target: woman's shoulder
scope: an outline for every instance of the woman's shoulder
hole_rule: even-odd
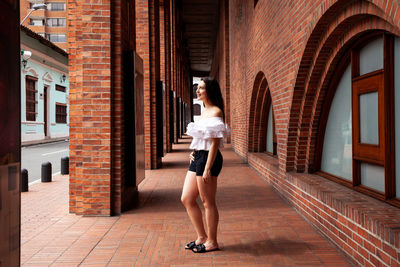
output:
[[[209,116],[212,117],[222,117],[223,115],[222,111],[219,107],[215,106],[216,107],[212,107],[212,109],[210,111]]]

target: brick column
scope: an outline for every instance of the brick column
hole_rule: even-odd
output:
[[[165,54],[166,49],[165,40],[165,10],[164,5],[165,7],[165,2],[168,2],[168,0],[158,0],[160,1],[159,6],[159,33],[160,39],[159,37],[160,43],[160,78],[165,84],[166,78],[166,64],[165,59],[166,61]]]
[[[70,89],[70,212],[83,215],[107,215],[120,214],[123,208],[136,192],[136,187],[128,188],[124,187],[123,154],[124,145],[122,80],[123,74],[122,61],[123,50],[134,50],[134,21],[129,18],[134,18],[134,4],[132,0],[110,1],[106,0],[94,3],[87,3],[72,0],[68,4],[70,18],[68,28]]]
[[[109,1],[102,1],[94,3],[71,0],[68,4],[70,17],[68,34],[70,77],[70,167],[70,212],[78,214],[93,215],[111,215],[111,87],[111,5]]]
[[[136,32],[137,52],[143,60],[144,64],[144,100],[145,112],[144,116],[145,130],[145,165],[146,169],[161,167],[161,158],[157,158],[157,144],[156,121],[156,81],[160,80],[160,57],[159,24],[159,0],[144,1],[136,0]]]
[[[151,106],[150,110],[151,114],[151,123],[150,121],[151,129],[151,168],[154,169],[161,167],[161,157],[157,157],[157,134],[156,125],[157,119],[163,119],[161,118],[157,118],[156,109],[156,85],[157,81],[160,81],[160,28],[159,21],[160,23],[159,8],[159,0],[149,0],[149,16],[150,48],[150,100]]]
[[[144,70],[144,116],[145,148],[145,168],[150,170],[151,166],[151,134],[150,136],[151,128],[151,120],[150,116],[151,112],[150,103],[151,96],[150,95],[150,52],[149,29],[149,1],[135,0],[136,6],[136,51],[143,60]]]
[[[164,4],[165,38],[164,37],[165,43],[165,68],[166,72],[165,76],[167,104],[166,106],[167,114],[169,113],[170,107],[173,103],[170,103],[170,94],[172,93],[171,88],[172,90],[171,83],[171,34],[170,19],[171,9],[170,0],[164,0]],[[167,141],[167,152],[172,152],[172,144],[170,134],[170,118],[171,117],[167,116],[167,137],[166,135]]]
[[[224,9],[223,14],[224,12],[224,40],[225,68],[225,94],[224,98],[225,102],[225,123],[227,123],[230,127],[231,123],[231,118],[230,113],[231,115],[230,109],[231,111],[230,102],[230,57],[229,34],[229,0],[225,0],[223,3]],[[227,138],[227,142],[230,144],[231,140],[230,134]]]
[[[125,163],[130,159],[126,154],[128,148],[126,138],[131,138],[132,133],[125,129],[126,122],[125,114],[132,115],[132,106],[124,101],[124,53],[127,51],[135,51],[135,0],[112,0],[112,39],[113,43],[112,58],[112,107],[112,181],[112,214],[121,214],[122,211],[128,210],[136,206],[137,196],[137,189],[136,185],[125,181],[125,179],[132,179],[134,169],[126,166],[132,162]],[[123,110],[127,107],[127,111]],[[130,123],[128,118],[127,123]]]
[[[174,101],[173,105],[174,111],[174,124],[173,122],[174,128],[174,143],[178,143],[177,122],[177,112],[178,112],[176,108],[177,104],[176,105],[178,95],[177,92],[177,70],[176,41],[176,22],[177,24],[176,15],[176,2],[172,0],[172,4],[171,29],[171,46],[172,54],[171,52],[172,60],[172,89],[175,93]]]

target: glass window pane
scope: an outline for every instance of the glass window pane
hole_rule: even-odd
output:
[[[323,150],[321,164],[321,170],[334,175],[352,181],[352,124],[351,101],[351,69],[349,64],[338,85],[330,110],[325,133]]]
[[[60,36],[59,34],[59,40],[57,41],[62,42],[66,42],[66,35],[65,34],[61,34]]]
[[[273,136],[272,113],[272,104],[270,104],[270,106],[268,114],[267,131],[267,135],[266,150],[271,153],[273,153]]]
[[[365,163],[361,163],[361,184],[370,188],[374,189],[383,193],[385,192],[385,182],[384,167],[376,165]]]
[[[65,9],[65,4],[60,2],[53,2],[52,4],[51,2],[50,9],[50,10],[55,11],[64,11]]]
[[[374,144],[379,145],[378,124],[378,92],[371,92],[373,93],[368,93],[360,95],[360,133],[361,143],[368,144]]]
[[[395,79],[394,84],[395,82],[395,156],[396,160],[395,164],[396,172],[396,197],[400,199],[400,75],[394,75]],[[394,53],[395,59],[394,58],[395,63],[394,68],[395,66],[394,73],[398,74],[400,70],[400,38],[395,37],[395,49]]]
[[[30,25],[37,26],[43,26],[43,20],[37,19],[31,19],[31,21]]]
[[[372,41],[365,46],[360,50],[360,75],[361,75],[375,71],[383,68],[383,38],[379,38],[373,41]]]

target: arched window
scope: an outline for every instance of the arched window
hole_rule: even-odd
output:
[[[321,175],[334,180],[375,197],[400,206],[400,80],[399,75],[393,75],[400,72],[400,38],[381,32],[375,32],[358,40],[340,63],[333,77],[321,115],[320,130],[323,141],[319,143],[317,155],[321,155],[319,166]]]
[[[261,142],[262,146],[264,146],[264,152],[273,156],[277,155],[277,146],[275,130],[275,124],[274,115],[271,96],[269,90],[268,90],[265,101],[263,110],[263,114],[264,118],[262,122],[264,124],[265,128],[264,132],[265,134],[264,141]]]
[[[201,114],[201,108],[200,104],[194,104],[193,107],[193,112],[194,114],[192,115],[196,116],[200,116]]]
[[[271,96],[267,81],[263,73],[259,73],[256,78],[253,91],[250,110],[249,133],[249,152],[263,152],[273,156],[277,155],[277,144],[275,130],[274,114]]]

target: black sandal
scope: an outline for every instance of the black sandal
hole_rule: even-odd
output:
[[[203,253],[219,250],[219,248],[218,247],[210,250],[206,250],[206,248],[204,244],[201,244],[194,246],[195,247],[191,250],[195,253]],[[193,249],[196,248],[196,250]]]
[[[196,245],[195,241],[193,241],[191,242],[187,244],[186,243],[185,249],[194,249],[192,248],[196,247]]]

